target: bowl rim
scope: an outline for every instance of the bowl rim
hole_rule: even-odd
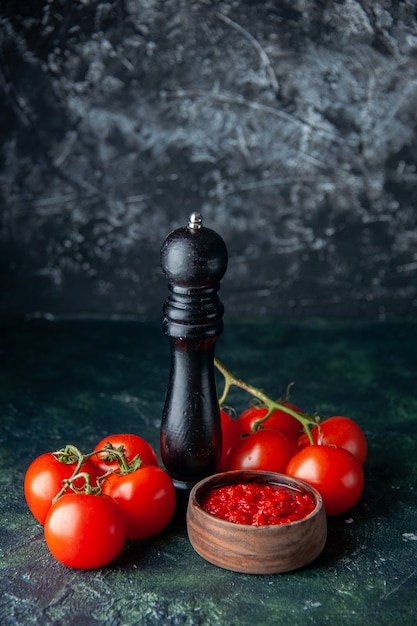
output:
[[[200,512],[198,513],[212,523],[217,523],[222,526],[232,529],[244,529],[249,532],[248,528],[253,532],[263,533],[268,532],[279,532],[279,529],[294,527],[307,522],[318,515],[324,508],[322,496],[316,488],[302,480],[291,477],[284,474],[265,470],[232,470],[213,474],[202,479],[192,487],[188,500],[187,517],[192,506]],[[236,477],[250,474],[253,478],[253,482],[260,482],[285,485],[292,484],[299,490],[309,492],[314,498],[316,503],[314,509],[307,515],[299,519],[288,522],[277,524],[268,524],[258,525],[233,522],[223,519],[205,510],[199,501],[197,496],[199,491],[204,489],[211,480],[221,480],[221,476],[228,477]],[[230,484],[227,480],[208,487],[207,491],[213,488],[223,486]],[[252,482],[244,479],[241,482]],[[277,480],[271,480],[272,475]],[[265,480],[265,476],[270,478]],[[231,484],[237,484],[239,481],[236,482]]]

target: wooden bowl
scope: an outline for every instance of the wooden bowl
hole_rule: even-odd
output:
[[[186,514],[188,536],[192,545],[198,554],[213,564],[232,571],[255,574],[269,574],[286,572],[305,566],[316,558],[324,547],[327,536],[327,522],[322,499],[317,490],[303,482],[278,473],[259,471],[231,471],[213,475],[200,481],[191,490]],[[245,482],[270,483],[286,486],[312,495],[316,508],[305,517],[299,520],[283,524],[255,526],[227,521],[207,512],[202,506],[202,499],[207,492],[218,486],[236,484]]]

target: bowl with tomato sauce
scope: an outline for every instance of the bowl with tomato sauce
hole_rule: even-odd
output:
[[[213,475],[198,482],[190,492],[187,510],[187,530],[190,542],[198,554],[213,564],[232,571],[257,574],[269,574],[287,572],[304,566],[312,562],[323,550],[327,537],[327,522],[322,499],[318,491],[302,481],[274,472],[241,470],[225,472]]]

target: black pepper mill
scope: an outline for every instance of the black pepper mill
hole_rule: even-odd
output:
[[[161,249],[161,265],[168,282],[169,294],[163,309],[164,314],[163,329],[170,340],[171,352],[171,368],[161,425],[160,440],[161,458],[176,487],[183,492],[188,492],[194,484],[204,477],[214,473],[221,454],[221,431],[219,410],[214,371],[214,349],[216,340],[223,330],[223,306],[218,297],[219,284],[227,268],[227,250],[223,239],[214,231],[203,226],[200,213],[192,213],[187,228],[179,228],[168,235]]]

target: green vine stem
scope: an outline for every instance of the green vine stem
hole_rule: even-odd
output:
[[[131,473],[140,468],[142,462],[139,455],[136,455],[129,463],[123,451],[123,446],[116,448],[109,443],[102,448],[87,454],[83,454],[76,446],[69,444],[57,451],[52,453],[57,460],[65,464],[76,464],[73,473],[68,479],[64,480],[62,488],[51,501],[54,503],[69,489],[77,493],[83,493],[93,495],[100,495],[102,490],[102,485],[105,478],[109,475],[115,473],[123,475]],[[104,461],[117,461],[120,470],[110,469],[101,476],[97,478],[97,486],[94,487],[91,483],[91,478],[89,472],[82,472],[81,469],[86,460],[101,453],[105,453]],[[81,478],[85,480],[82,488],[76,487],[74,482]]]
[[[112,461],[117,461],[120,470],[119,474],[127,474],[131,473],[140,467],[142,463],[140,455],[136,455],[130,462],[128,462],[124,453],[122,445],[116,448],[110,443],[106,443],[106,445],[102,448],[84,456],[85,459],[105,452],[105,456],[101,457],[103,461],[111,462]]]
[[[77,473],[73,473],[71,477],[63,481],[63,485],[61,490],[56,494],[52,500],[52,503],[54,503],[63,495],[70,489],[76,493],[80,493],[90,495],[101,495],[101,484],[96,487],[92,487],[90,474],[86,472],[79,472]],[[84,483],[83,487],[79,488],[75,486],[75,481],[80,479],[84,479]]]
[[[59,461],[66,464],[71,464],[76,463],[76,466],[70,478],[63,481],[61,490],[56,494],[52,501],[54,503],[70,489],[76,493],[97,494],[101,493],[101,484],[94,488],[91,484],[91,478],[89,473],[81,471],[82,466],[86,459],[89,455],[84,455],[76,446],[69,444],[63,448],[53,453],[53,456]],[[83,478],[84,482],[83,488],[79,488],[75,486],[75,481]]]
[[[298,420],[306,433],[311,444],[314,443],[310,428],[318,423],[318,420],[307,414],[302,414],[295,411],[283,403],[277,402],[268,397],[264,392],[240,379],[236,378],[217,358],[214,361],[216,367],[224,378],[224,387],[223,392],[219,400],[219,405],[223,406],[231,387],[235,386],[245,391],[260,401],[268,410],[267,414],[263,418],[257,422],[257,428],[268,419],[274,410],[278,409],[288,414]]]
[[[64,448],[52,453],[55,458],[62,463],[67,464],[71,464],[76,463],[76,466],[71,477],[71,479],[81,471],[81,467],[85,460],[85,457],[77,447],[71,444],[67,444]]]

